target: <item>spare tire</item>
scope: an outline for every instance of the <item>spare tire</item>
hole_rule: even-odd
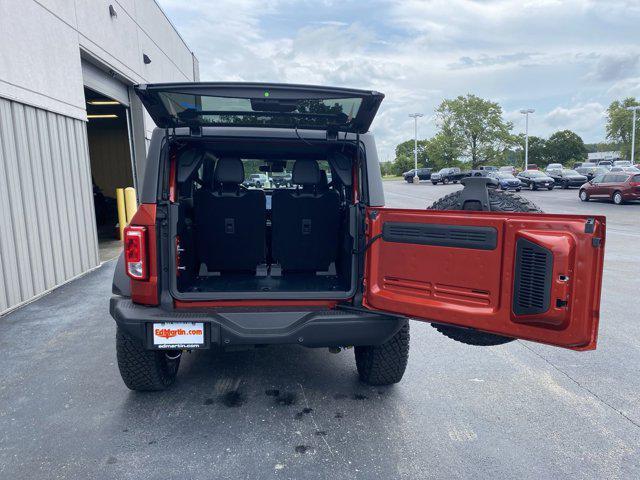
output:
[[[504,344],[516,340],[512,338],[480,331],[475,329],[432,323],[432,326],[441,333],[449,338],[465,344],[479,346],[488,346]],[[488,190],[490,207],[491,211],[542,213],[542,210],[533,203],[522,196],[509,193],[489,188]],[[458,208],[460,197],[462,191],[460,190],[443,197],[431,205],[428,209],[439,210],[457,210]]]

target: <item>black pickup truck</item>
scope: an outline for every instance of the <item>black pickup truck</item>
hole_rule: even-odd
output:
[[[470,172],[461,172],[460,168],[454,167],[446,167],[435,173],[432,173],[430,179],[434,186],[440,183],[444,184],[453,183],[457,183],[463,178],[470,176]]]

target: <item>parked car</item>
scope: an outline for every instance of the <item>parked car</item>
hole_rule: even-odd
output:
[[[614,161],[613,162],[612,167],[632,167],[634,166],[631,161],[627,160],[616,160]]]
[[[597,164],[589,162],[584,162],[581,166],[575,169],[579,174],[586,176],[588,180],[590,180],[599,173],[603,173],[607,171],[607,169],[603,167],[598,167]]]
[[[609,160],[601,160],[596,164],[600,167],[602,167],[610,170],[613,165],[613,161]]]
[[[564,169],[564,167],[562,164],[558,163],[549,163],[545,169],[546,172],[555,171],[560,171]]]
[[[430,179],[434,186],[439,183],[446,184],[451,183],[458,183],[463,177],[469,176],[469,172],[461,172],[460,168],[454,167],[446,167],[435,173],[432,173]]]
[[[286,172],[275,172],[271,174],[271,183],[274,188],[283,188],[290,187],[292,178],[291,173]]]
[[[537,164],[531,164],[531,163],[527,165],[527,170],[539,170],[539,168]]]
[[[506,172],[496,172],[488,172],[487,176],[495,179],[499,182],[497,188],[503,190],[511,190],[520,191],[522,187],[522,184],[520,180],[511,174]]]
[[[431,177],[432,168],[418,168],[418,174],[419,180],[429,180]],[[403,173],[404,180],[410,183],[414,182],[415,173],[415,169],[412,169]]]
[[[592,198],[606,198],[619,205],[627,201],[636,200],[640,200],[640,173],[620,172],[611,172],[599,175],[587,183],[581,186],[579,193],[579,198],[583,201],[588,201]]]
[[[457,341],[474,345],[498,345],[519,338],[576,350],[596,349],[606,224],[600,215],[546,215],[530,202],[495,189],[483,190],[482,179],[437,201],[428,209],[386,208],[375,140],[369,129],[384,95],[375,91],[300,85],[241,83],[172,83],[136,86],[135,90],[157,126],[151,137],[140,194],[140,206],[124,233],[124,251],[115,269],[109,310],[117,325],[115,346],[120,374],[127,387],[134,390],[164,390],[175,381],[183,352],[211,348],[234,350],[262,345],[293,345],[333,349],[354,346],[356,369],[363,383],[383,386],[401,381],[409,353],[409,320],[431,322],[440,333]],[[272,162],[295,159],[292,170],[293,188],[267,190],[242,187],[247,157]],[[333,180],[323,189],[320,161],[328,162]],[[486,212],[472,211],[487,198]],[[229,116],[229,104],[242,106]],[[297,369],[313,368],[302,360]],[[417,343],[426,350],[435,346]]]
[[[498,171],[508,173],[515,176],[517,173],[516,168],[513,166],[501,166]]]
[[[580,175],[577,171],[569,169],[564,169],[562,170],[551,170],[547,172],[550,177],[554,179],[555,185],[567,189],[571,187],[579,187],[587,181],[587,177],[584,175]]]
[[[523,185],[531,190],[536,190],[544,188],[551,190],[553,189],[555,184],[554,179],[542,172],[538,170],[526,170],[528,171],[521,172],[518,176]]]
[[[249,187],[261,188],[268,184],[268,176],[265,174],[251,174],[242,184]]]
[[[640,169],[639,169],[634,166],[613,166],[609,171],[613,173],[616,172],[639,173],[640,173]]]
[[[480,166],[479,165],[478,170],[482,171],[491,172],[499,171],[497,166],[488,165],[486,166]]]

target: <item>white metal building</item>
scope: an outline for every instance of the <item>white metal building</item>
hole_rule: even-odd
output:
[[[198,80],[198,64],[194,55],[154,0],[0,0],[0,314],[85,272],[100,264],[98,237],[114,238],[113,201],[115,187],[135,186],[144,168],[147,141],[154,126],[132,91],[132,84]],[[94,207],[94,194],[102,199],[98,213]]]
[[[603,152],[594,152],[588,153],[588,162],[596,162],[602,160],[618,160],[622,158],[620,151],[607,151]]]

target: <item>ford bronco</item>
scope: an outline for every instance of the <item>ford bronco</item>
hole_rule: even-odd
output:
[[[493,180],[483,177],[463,179],[464,189],[446,196],[425,210],[386,208],[374,136],[367,132],[384,96],[376,91],[296,85],[235,83],[175,83],[137,86],[136,91],[157,126],[152,136],[139,195],[140,207],[125,231],[124,250],[115,270],[110,311],[117,324],[116,347],[119,370],[126,385],[133,390],[161,390],[174,383],[183,351],[211,348],[240,348],[271,344],[295,344],[308,347],[354,347],[357,370],[362,381],[374,385],[393,384],[402,378],[409,354],[409,320],[431,322],[443,335],[471,345],[496,345],[519,338],[577,350],[596,348],[605,233],[604,217],[544,214],[522,197],[489,188]],[[252,172],[292,172],[291,183],[264,189],[242,185]]]

